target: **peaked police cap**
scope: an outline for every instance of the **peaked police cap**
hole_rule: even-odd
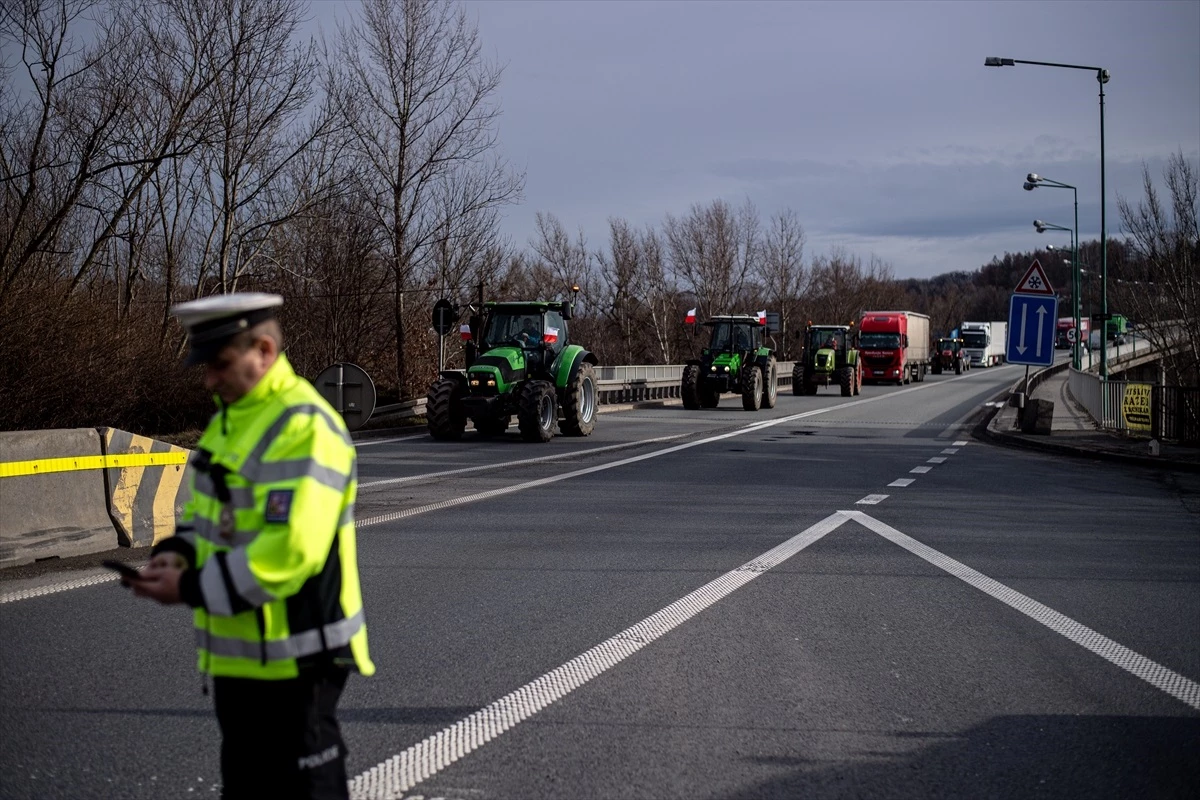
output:
[[[171,314],[179,318],[187,332],[189,351],[184,362],[185,367],[213,360],[233,337],[275,316],[275,309],[283,304],[283,297],[276,294],[253,292],[210,296],[171,307]]]

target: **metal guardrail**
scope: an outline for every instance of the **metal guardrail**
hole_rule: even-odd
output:
[[[596,369],[597,377],[598,402],[602,405],[611,405],[679,398],[682,375],[684,365],[632,365],[628,366],[601,366]],[[418,398],[376,408],[373,417],[388,416],[403,419],[425,415],[425,398]],[[777,387],[790,387],[794,361],[777,363]]]

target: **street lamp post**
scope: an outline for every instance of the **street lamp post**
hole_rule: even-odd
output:
[[[1052,188],[1068,188],[1075,197],[1075,229],[1072,234],[1072,253],[1070,257],[1075,261],[1070,278],[1073,282],[1070,286],[1070,293],[1073,297],[1072,304],[1075,320],[1075,338],[1079,339],[1081,328],[1079,324],[1079,190],[1072,185],[1046,178],[1036,173],[1031,173],[1025,176],[1025,192],[1031,192],[1040,186],[1048,186]],[[1077,341],[1072,358],[1075,369],[1079,369],[1082,361]]]
[[[1101,313],[1103,329],[1106,334],[1107,318],[1107,257],[1106,212],[1105,154],[1104,109],[1104,86],[1110,79],[1110,72],[1106,69],[1089,66],[994,57],[985,57],[985,66],[990,67],[1014,66],[1020,64],[1087,70],[1094,72],[1099,85],[1100,125],[1100,172],[1101,196]],[[1106,336],[1102,334],[1100,338],[1101,342],[1101,353],[1100,376],[1103,381],[1107,379],[1107,368],[1105,344]]]
[[[1079,319],[1079,275],[1078,268],[1074,265],[1079,263],[1079,249],[1075,241],[1075,231],[1050,222],[1044,222],[1040,219],[1034,219],[1033,228],[1042,234],[1049,230],[1061,230],[1070,235],[1070,260],[1068,264],[1072,265],[1070,272],[1070,307],[1072,307],[1072,318],[1075,324],[1075,345],[1071,350],[1070,362],[1075,369],[1079,369],[1082,361],[1079,351],[1079,338],[1080,334]],[[1050,245],[1050,249],[1054,249],[1054,245]]]

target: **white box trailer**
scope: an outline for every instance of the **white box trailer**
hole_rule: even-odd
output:
[[[1007,343],[1007,321],[973,322],[968,321],[961,324],[960,335],[964,342],[963,350],[971,359],[971,365],[988,367],[1004,363],[1006,359]]]

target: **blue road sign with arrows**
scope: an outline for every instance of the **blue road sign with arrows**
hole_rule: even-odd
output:
[[[1009,363],[1036,366],[1051,366],[1054,360],[1054,339],[1057,320],[1058,299],[1055,295],[1014,294],[1011,299],[1008,326],[1008,334],[1006,358]]]

